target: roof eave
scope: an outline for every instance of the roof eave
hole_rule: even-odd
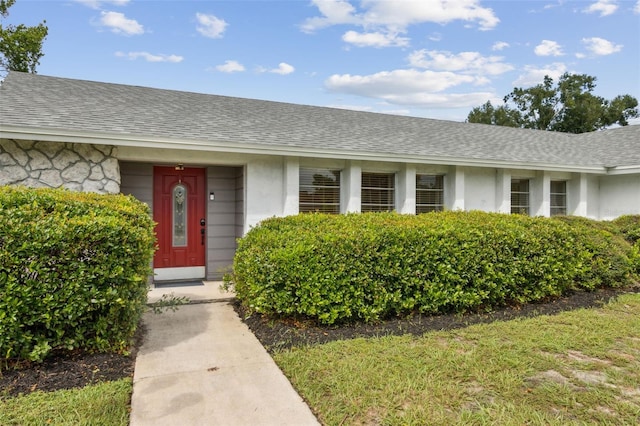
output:
[[[118,133],[114,134],[56,129],[29,128],[18,126],[1,126],[0,131],[0,138],[11,139],[110,145],[154,149],[178,149],[196,151],[223,152],[246,154],[291,156],[371,161],[388,161],[392,162],[493,168],[554,171],[599,174],[612,174],[612,169],[617,172],[613,174],[623,174],[623,168],[596,166],[584,166],[568,164],[558,164],[480,159],[464,157],[427,156],[370,152],[308,148],[285,145],[271,145],[251,143],[208,140],[181,139]]]
[[[615,166],[610,167],[606,167],[607,173],[609,175],[619,175],[636,174],[640,174],[640,164],[638,165]]]

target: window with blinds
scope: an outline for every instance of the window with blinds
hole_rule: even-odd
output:
[[[530,215],[530,201],[529,184],[529,180],[525,179],[511,179],[511,214],[519,214]]]
[[[550,181],[550,216],[567,215],[567,204],[566,181]]]
[[[376,212],[393,211],[395,208],[395,173],[380,173],[362,172],[361,195],[361,212]]]
[[[443,210],[444,202],[444,176],[438,175],[416,174],[416,212],[417,214]]]
[[[336,214],[340,214],[340,171],[320,168],[300,168],[299,175],[299,210],[301,213],[308,212],[316,212]]]

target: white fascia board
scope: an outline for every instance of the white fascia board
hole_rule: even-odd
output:
[[[636,174],[640,174],[640,165],[632,165],[630,166],[621,166],[607,167],[607,174],[610,175],[619,175]]]
[[[180,139],[124,134],[105,134],[54,129],[26,128],[11,126],[2,126],[0,130],[0,138],[93,144],[98,144],[155,149],[170,149],[248,154],[294,156],[304,157],[370,161],[382,161],[404,163],[447,165],[509,169],[557,171],[598,174],[606,174],[613,169],[599,166],[583,166],[526,162],[518,162],[458,157],[423,156],[399,154],[337,150],[322,148],[310,148],[237,142],[202,140]]]

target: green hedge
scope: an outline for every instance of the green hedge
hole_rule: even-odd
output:
[[[103,195],[46,189],[35,190],[18,187],[0,187],[0,356],[7,358],[21,358],[41,361],[50,351],[61,349],[71,350],[79,348],[98,351],[119,351],[127,348],[140,318],[147,296],[147,280],[155,244],[153,225],[147,206],[131,197],[119,195]]]
[[[640,243],[640,215],[625,215],[619,217],[612,222],[618,228],[625,238],[629,242],[637,244]]]
[[[617,234],[616,227],[584,219],[550,219],[477,212],[447,212],[413,216],[394,214],[367,214],[335,215],[309,214],[265,220],[239,241],[232,274],[226,278],[227,285],[233,284],[238,298],[253,312],[291,316],[300,315],[312,318],[323,324],[353,321],[373,321],[414,311],[426,313],[461,312],[469,310],[486,309],[510,303],[525,303],[563,294],[570,290],[626,285],[637,279],[638,251]]]

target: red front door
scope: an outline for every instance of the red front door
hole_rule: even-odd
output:
[[[154,268],[205,267],[205,169],[197,168],[186,168],[179,170],[175,167],[159,167],[154,167],[153,217],[156,224],[156,231],[158,246],[154,259]]]

